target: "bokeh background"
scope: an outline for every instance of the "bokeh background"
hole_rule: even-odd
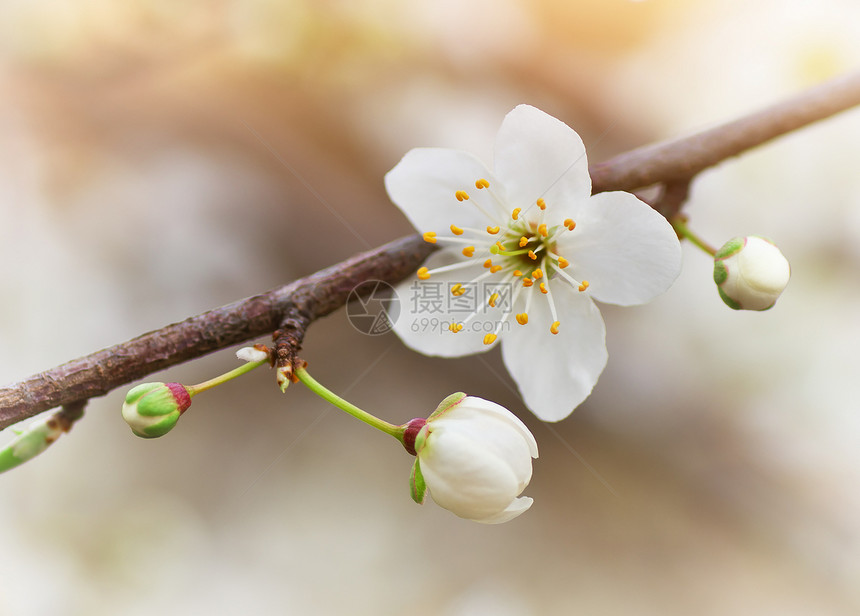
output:
[[[199,398],[174,432],[155,442],[135,438],[119,416],[124,390],[90,402],[86,417],[44,455],[0,478],[0,615],[354,614],[358,615],[753,614],[860,614],[860,382],[857,372],[860,337],[860,113],[854,110],[709,170],[696,181],[687,210],[696,229],[716,245],[740,233],[774,238],[792,262],[792,283],[772,312],[733,313],[716,296],[708,257],[686,244],[684,271],[673,289],[647,307],[605,310],[610,361],[591,398],[565,421],[542,425],[522,406],[496,352],[454,360],[429,359],[407,351],[393,335],[365,337],[339,312],[312,325],[303,352],[319,381],[394,423],[425,415],[448,393],[462,390],[496,400],[521,416],[537,437],[541,452],[528,493],[534,508],[510,524],[489,527],[463,521],[431,503],[415,506],[407,493],[411,459],[398,445],[295,386],[282,396],[264,369]],[[384,193],[382,177],[411,146],[435,145],[468,149],[489,160],[494,133],[507,110],[526,101],[562,119],[581,133],[593,162],[650,141],[691,133],[787,96],[860,65],[860,7],[855,0],[552,0],[328,1],[8,0],[0,8],[0,381],[11,382],[130,337],[306,275],[412,230]],[[227,349],[154,378],[198,382],[236,365]]]

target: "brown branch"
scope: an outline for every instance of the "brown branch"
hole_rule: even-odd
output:
[[[860,104],[860,72],[827,82],[797,96],[739,119],[688,137],[638,148],[619,155],[608,161],[589,166],[594,193],[612,190],[631,190],[665,182],[678,183],[688,181],[705,169],[787,133],[838,113]]]
[[[415,271],[434,248],[417,236],[410,236],[356,256],[336,265],[282,287],[201,314],[30,377],[0,390],[0,429],[56,406],[69,407],[93,397],[100,396],[120,386],[160,370],[263,335],[268,335],[281,326],[286,314],[306,314],[309,322],[332,312],[345,304],[352,289],[362,282],[375,279],[394,284]]]
[[[62,365],[0,389],[0,429],[58,405],[69,409],[71,422],[88,398],[104,395],[111,390],[152,373],[223,348],[274,332],[277,366],[287,366],[294,362],[308,324],[346,304],[350,292],[360,283],[375,279],[394,284],[414,272],[435,247],[413,235],[360,255],[285,286],[188,319]],[[686,138],[637,149],[590,167],[594,192],[635,189],[656,184],[665,185],[654,205],[667,218],[677,213],[686,198],[689,183],[700,171],[791,131],[860,104],[860,73],[825,84],[787,101],[735,121]]]

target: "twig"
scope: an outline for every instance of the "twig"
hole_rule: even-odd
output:
[[[118,387],[157,371],[272,332],[282,325],[285,315],[300,313],[308,316],[308,323],[332,312],[345,304],[351,291],[363,281],[380,280],[394,284],[415,271],[434,248],[417,236],[410,236],[358,255],[343,262],[280,288],[215,309],[37,374],[0,390],[0,429],[56,406],[69,407],[93,397],[101,396]]]

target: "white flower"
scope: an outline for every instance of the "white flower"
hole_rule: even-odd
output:
[[[517,517],[531,506],[533,499],[519,496],[532,477],[532,458],[538,458],[537,443],[525,424],[504,407],[483,399],[458,393],[445,399],[417,432],[414,442],[416,457],[411,478],[413,500],[423,503],[426,487],[436,503],[460,517],[483,523],[501,523]]]
[[[616,191],[592,196],[585,149],[579,136],[565,124],[535,108],[521,104],[505,117],[496,139],[493,173],[468,152],[428,147],[412,150],[384,178],[389,196],[427,240],[443,248],[431,256],[417,274],[397,287],[399,296],[411,300],[411,314],[402,314],[393,329],[409,347],[425,354],[452,357],[484,351],[501,339],[503,359],[529,408],[544,421],[562,420],[589,395],[607,361],[604,322],[592,299],[625,306],[647,302],[667,289],[680,272],[680,245],[673,229],[662,216],[631,194]]]
[[[735,309],[764,311],[772,307],[787,285],[790,277],[790,265],[779,249],[771,242],[761,237],[750,236],[734,238],[722,246],[715,256],[714,279],[721,297],[728,306]]]

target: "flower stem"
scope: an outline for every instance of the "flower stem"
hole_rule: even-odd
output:
[[[716,255],[716,249],[708,244],[698,236],[687,226],[685,217],[675,217],[670,221],[674,229],[679,237],[687,239],[712,257]]]
[[[255,362],[248,362],[226,373],[199,384],[186,387],[190,395],[193,396],[244,374],[264,364],[270,363],[268,359],[263,359]]]
[[[402,442],[402,439],[405,428],[402,426],[397,426],[384,421],[366,412],[333,393],[318,382],[309,374],[305,368],[300,368],[294,372],[296,377],[313,392],[333,405],[358,419],[379,430],[396,438]]]

